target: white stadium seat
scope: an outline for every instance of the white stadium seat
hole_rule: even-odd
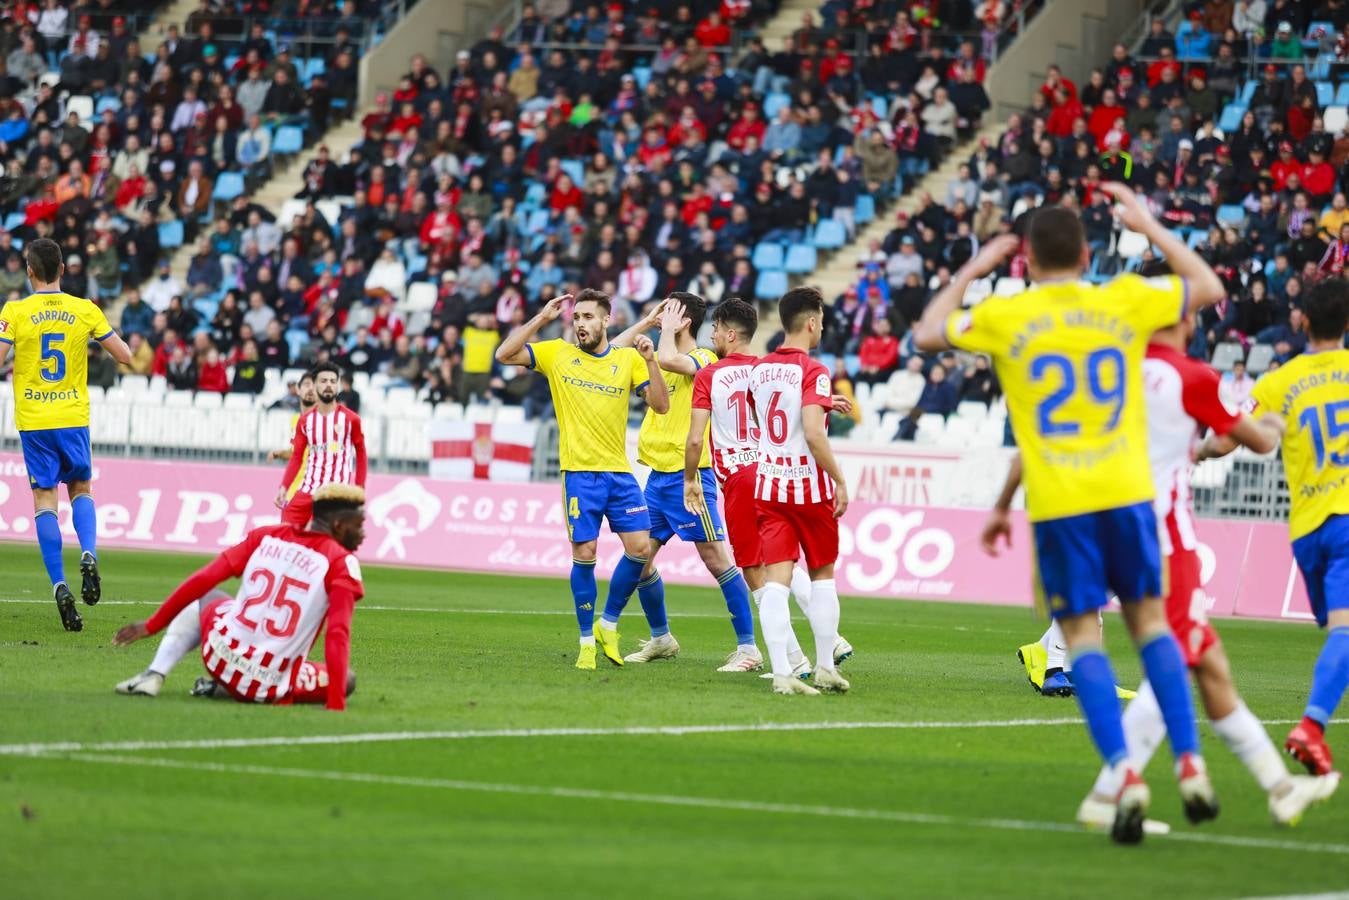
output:
[[[213,391],[200,391],[194,396],[193,407],[199,410],[220,410],[223,405],[223,395]]]
[[[974,281],[968,286],[963,296],[962,305],[966,307],[976,306],[992,294],[992,286],[985,277]]]
[[[497,411],[495,422],[503,424],[522,424],[525,420],[525,415],[523,407],[519,406],[501,406]]]
[[[408,286],[406,299],[403,305],[407,312],[430,311],[435,305],[437,298],[437,291],[436,286],[428,282],[415,282]]]
[[[1116,248],[1116,253],[1119,257],[1127,260],[1139,257],[1149,248],[1150,242],[1146,236],[1141,233],[1130,230],[1124,229],[1119,236]]]
[[[189,407],[193,406],[193,395],[191,391],[179,390],[169,392],[165,399],[164,404],[166,408],[177,409]]]
[[[495,417],[495,410],[493,406],[487,404],[477,403],[470,403],[466,408],[466,417],[469,422],[492,422]]]
[[[994,289],[994,294],[1000,296],[1012,296],[1022,292],[1026,289],[1026,283],[1024,279],[1011,277],[1000,277],[997,282]]]
[[[95,444],[124,444],[128,441],[130,420],[133,407],[128,404],[110,402],[105,399],[104,403],[98,404],[91,409],[90,426],[90,441]]]
[[[223,403],[224,410],[253,410],[256,396],[250,394],[240,393],[231,393],[224,396]]]
[[[462,405],[454,402],[446,402],[438,405],[434,408],[433,417],[437,419],[454,420],[462,420],[464,417],[464,409]]]
[[[988,408],[985,404],[979,401],[962,401],[958,406],[957,411],[957,415],[962,418],[976,423],[981,422],[987,418],[989,413]]]
[[[264,452],[283,447],[289,445],[294,433],[294,429],[291,423],[292,413],[287,410],[267,410],[260,418],[257,430],[257,449]]]
[[[387,458],[404,460],[421,461],[429,460],[431,453],[430,441],[425,421],[408,418],[392,418],[387,420],[387,435],[384,445],[384,454]]]
[[[410,387],[392,387],[387,390],[384,398],[383,411],[386,415],[395,416],[400,415],[409,408],[417,403],[415,391]]]

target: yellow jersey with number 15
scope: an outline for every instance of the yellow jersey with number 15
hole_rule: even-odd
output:
[[[1331,516],[1349,514],[1349,350],[1342,349],[1301,354],[1278,369],[1261,376],[1251,394],[1258,411],[1275,413],[1285,420],[1286,429],[1281,451],[1291,499],[1290,537],[1293,541],[1316,530]]]
[[[691,425],[693,376],[674,372],[661,371],[670,397],[669,411],[663,415],[647,410],[639,432],[638,459],[656,472],[683,472],[685,451]],[[696,371],[717,361],[717,356],[712,350],[696,348],[687,355],[694,363]],[[705,440],[699,467],[704,468],[711,466],[709,442]]]
[[[643,391],[649,381],[646,362],[635,349],[610,346],[601,354],[592,354],[567,341],[556,339],[526,345],[530,358],[529,367],[548,378],[559,427],[560,469],[565,472],[633,472],[625,449],[630,395]]]
[[[92,301],[53,291],[36,293],[21,300],[10,302],[0,309],[0,340],[13,345],[14,366],[13,373],[16,422],[19,432],[88,426],[90,413],[87,385],[87,344],[91,340],[103,341],[114,333],[102,311]]]
[[[1146,279],[1130,273],[1099,286],[1077,281],[1040,283],[1013,297],[991,297],[972,309],[951,315],[946,324],[946,337],[954,347],[992,355],[997,375],[1006,395],[1012,428],[1022,453],[1027,513],[1032,521],[1057,519],[1153,501],[1154,492],[1148,456],[1148,435],[1141,366],[1151,334],[1182,319],[1188,302],[1185,281],[1173,276]]]

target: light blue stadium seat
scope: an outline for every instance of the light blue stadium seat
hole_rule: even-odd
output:
[[[1250,79],[1244,83],[1240,95],[1240,102],[1244,105],[1249,105],[1252,97],[1258,85],[1257,79]]]
[[[1340,83],[1336,93],[1334,105],[1349,106],[1349,79]]]
[[[236,172],[225,171],[219,174],[215,183],[212,195],[213,200],[228,202],[243,194],[245,189],[244,175]]]
[[[1334,37],[1338,30],[1332,21],[1321,20],[1310,22],[1305,34],[1305,40],[1312,41],[1317,40],[1316,35],[1319,30],[1323,30],[1326,35],[1330,37]]]
[[[326,60],[321,56],[313,56],[308,59],[306,63],[303,78],[307,82],[317,75],[322,75],[326,73]]]
[[[1217,214],[1217,221],[1222,224],[1238,227],[1245,223],[1246,215],[1245,210],[1240,204],[1226,204],[1219,207]]]
[[[652,73],[650,67],[644,66],[638,66],[633,68],[632,73],[640,89],[644,91],[649,83]]]
[[[285,339],[289,347],[291,359],[296,360],[302,357],[305,348],[309,341],[309,336],[304,330],[293,330],[285,332]]]
[[[11,231],[25,224],[26,218],[25,213],[21,211],[16,211],[8,214],[5,219],[3,227],[7,231]]]
[[[524,203],[536,207],[541,207],[547,198],[545,186],[539,182],[533,182],[528,187],[526,191]]]
[[[105,96],[98,99],[95,110],[95,114],[101,117],[102,113],[108,109],[116,111],[121,109],[121,102],[117,97]]]
[[[817,253],[816,248],[808,244],[792,244],[787,251],[784,267],[789,274],[807,274],[813,272],[817,266]]]
[[[778,111],[782,108],[791,106],[791,97],[787,93],[775,93],[767,94],[764,103],[764,115],[770,121],[776,118]]]
[[[841,223],[833,219],[822,219],[816,225],[813,237],[813,243],[816,248],[823,249],[837,249],[843,246],[847,241],[846,231]]]
[[[855,220],[858,225],[869,223],[876,218],[875,201],[871,195],[867,194],[859,194],[855,207]]]
[[[1196,248],[1207,239],[1207,234],[1203,230],[1197,229],[1191,232],[1186,242],[1188,247],[1192,249]]]
[[[184,241],[184,227],[182,221],[177,219],[159,223],[158,228],[159,241],[162,249],[174,249],[182,246]]]
[[[1247,108],[1244,104],[1230,103],[1223,110],[1220,117],[1218,128],[1229,135],[1239,130],[1242,118]]]
[[[1317,103],[1319,107],[1325,107],[1333,104],[1335,95],[1335,85],[1328,81],[1317,81],[1315,85],[1317,96]]]
[[[584,184],[585,171],[584,164],[579,160],[570,159],[564,160],[560,163],[561,169],[570,176],[576,187],[580,187]]]
[[[784,266],[784,252],[781,244],[770,242],[760,242],[754,249],[751,262],[754,268],[760,271],[773,270],[781,270]]]
[[[786,273],[780,270],[761,271],[756,281],[755,290],[755,298],[774,300],[785,294],[788,288],[788,277]]]
[[[292,125],[286,125],[277,129],[272,145],[271,150],[274,155],[281,156],[298,154],[304,147],[304,133],[300,127]]]
[[[888,111],[889,105],[885,97],[871,97],[871,103],[873,111],[880,120],[888,120]]]
[[[543,232],[547,229],[549,221],[549,212],[546,210],[536,210],[531,213],[526,226],[526,232],[530,234],[539,234]]]
[[[850,377],[855,377],[860,369],[860,356],[853,354],[849,354],[844,357],[845,368]]]

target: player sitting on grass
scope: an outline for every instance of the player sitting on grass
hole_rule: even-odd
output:
[[[531,342],[532,337],[560,315],[571,294],[551,299],[533,319],[511,333],[495,351],[499,364],[528,366],[548,378],[558,420],[560,466],[563,477],[565,511],[573,556],[571,587],[580,633],[580,653],[575,667],[584,670],[596,669],[597,641],[611,663],[622,667],[617,631],[594,623],[597,588],[595,575],[596,551],[601,522],[606,519],[623,544],[624,554],[616,565],[609,586],[609,600],[620,608],[637,586],[647,562],[650,523],[647,507],[627,456],[626,439],[630,395],[641,395],[655,412],[662,415],[670,408],[668,391],[656,363],[654,345],[645,335],[635,339],[634,348],[612,347],[607,338],[612,301],[604,292],[586,289],[576,297],[571,318],[576,344],[560,339]]]
[[[119,694],[157,696],[169,671],[191,650],[199,648],[206,670],[217,687],[238,701],[281,704],[324,702],[329,710],[345,710],[345,698],[354,691],[355,679],[348,667],[350,623],[355,604],[363,595],[361,571],[354,553],[364,540],[364,492],[356,486],[327,484],[314,495],[312,517],[308,531],[284,524],[259,528],[184,581],[147,621],[125,625],[112,639],[115,646],[126,646],[165,629],[165,633],[149,669],[115,686]],[[326,621],[324,663],[309,661],[306,655]],[[222,582],[235,576],[242,579],[236,597],[214,588]]]
[[[1266,410],[1282,418],[1288,427],[1282,443],[1282,459],[1291,497],[1289,528],[1294,556],[1306,584],[1311,609],[1319,627],[1330,629],[1316,663],[1304,717],[1288,734],[1284,748],[1313,774],[1324,775],[1333,771],[1332,753],[1324,738],[1326,729],[1349,684],[1349,351],[1343,347],[1349,320],[1349,282],[1340,277],[1318,282],[1308,293],[1302,305],[1310,337],[1306,352],[1258,380],[1252,395],[1257,410]],[[1231,442],[1218,438],[1204,451],[1215,456],[1231,449]]]
[[[97,518],[91,490],[92,468],[89,431],[90,411],[87,384],[87,344],[96,340],[121,364],[131,364],[131,350],[111,328],[103,312],[93,302],[61,292],[60,279],[64,272],[60,247],[50,239],[38,239],[26,249],[27,275],[35,293],[0,307],[0,368],[13,347],[15,356],[13,373],[15,416],[35,508],[34,527],[63,627],[68,631],[82,631],[83,622],[66,581],[58,509],[58,487],[65,483],[71,510],[70,518],[81,548],[82,600],[89,605],[97,604],[102,593],[96,546]]]
[[[1337,787],[1338,777],[1290,776],[1268,733],[1236,692],[1226,653],[1206,613],[1190,494],[1191,460],[1198,436],[1205,428],[1263,454],[1277,446],[1284,425],[1277,416],[1265,415],[1259,419],[1226,410],[1220,398],[1218,375],[1208,366],[1184,355],[1196,327],[1193,313],[1182,322],[1154,333],[1144,363],[1151,468],[1158,495],[1153,505],[1164,524],[1161,535],[1167,575],[1166,615],[1195,681],[1213,729],[1267,793],[1269,813],[1278,825],[1295,825],[1309,804],[1327,798]],[[1146,680],[1122,715],[1131,768],[1141,773],[1166,735],[1166,727],[1153,690]],[[1092,791],[1079,807],[1077,821],[1092,827],[1109,827],[1115,816],[1115,798],[1121,787],[1117,768],[1103,767]],[[994,549],[999,538],[1011,540],[1006,504],[999,504],[983,534],[986,549]],[[1008,479],[1009,487],[1019,479],[1020,467],[1015,465]]]
[[[757,605],[761,603],[766,580],[755,493],[757,474],[759,429],[750,412],[748,393],[750,373],[758,357],[746,352],[758,326],[758,315],[754,305],[736,297],[724,299],[713,311],[712,343],[719,360],[698,370],[693,382],[690,422],[685,442],[683,503],[692,514],[700,517],[716,509],[715,487],[709,490],[706,481],[708,447],[713,473],[722,490],[728,536],[736,565],[740,566]],[[793,675],[807,679],[813,669],[789,623],[788,659]],[[811,580],[798,565],[791,572],[791,593],[809,621]],[[840,635],[832,653],[836,665],[853,655],[853,647]],[[834,407],[845,411],[846,398],[834,396]]]
[[[1027,227],[1032,287],[1016,296],[990,298],[966,312],[959,309],[967,287],[996,270],[1017,251],[1021,240],[1011,235],[993,239],[932,299],[915,329],[916,346],[935,353],[953,347],[991,354],[1007,397],[1010,419],[1023,455],[1028,516],[1032,524],[1041,599],[1063,628],[1073,659],[1076,696],[1099,754],[1121,779],[1112,838],[1121,843],[1140,842],[1151,794],[1130,763],[1113,669],[1101,643],[1097,614],[1114,591],[1167,725],[1185,814],[1194,822],[1215,818],[1219,806],[1201,757],[1193,704],[1182,653],[1168,626],[1162,595],[1161,555],[1149,458],[1142,364],[1151,333],[1184,320],[1188,310],[1215,304],[1226,294],[1222,281],[1196,253],[1166,229],[1128,186],[1105,182],[1100,188],[1117,201],[1123,225],[1146,236],[1168,260],[1177,277],[1146,279],[1128,273],[1099,286],[1081,280],[1090,253],[1078,214],[1067,208],[1046,207],[1033,212]]]

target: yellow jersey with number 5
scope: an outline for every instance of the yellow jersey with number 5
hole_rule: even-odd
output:
[[[560,469],[564,472],[633,472],[626,448],[629,399],[632,393],[640,394],[649,382],[647,363],[634,348],[608,346],[603,354],[593,354],[567,341],[556,339],[526,345],[530,358],[529,367],[548,378],[559,428]]]
[[[0,311],[0,340],[13,345],[14,367],[13,374],[16,421],[19,432],[88,426],[90,412],[87,387],[87,345],[90,340],[102,341],[114,334],[104,313],[92,302],[59,291],[34,293],[26,298],[6,304]]]
[[[1141,366],[1151,334],[1182,319],[1188,302],[1185,281],[1173,276],[1146,279],[1130,273],[1100,285],[1074,281],[1040,283],[1013,297],[991,297],[972,309],[953,314],[946,323],[946,338],[954,347],[990,355],[1007,398],[1011,427],[1022,452],[1027,513],[1032,521],[1057,519],[1153,501],[1154,491],[1148,457],[1148,436]]]
[[[1284,419],[1286,428],[1281,450],[1291,501],[1289,536],[1293,541],[1316,530],[1331,516],[1349,514],[1349,350],[1342,349],[1302,354],[1259,379],[1251,395],[1259,412],[1272,412]]]

